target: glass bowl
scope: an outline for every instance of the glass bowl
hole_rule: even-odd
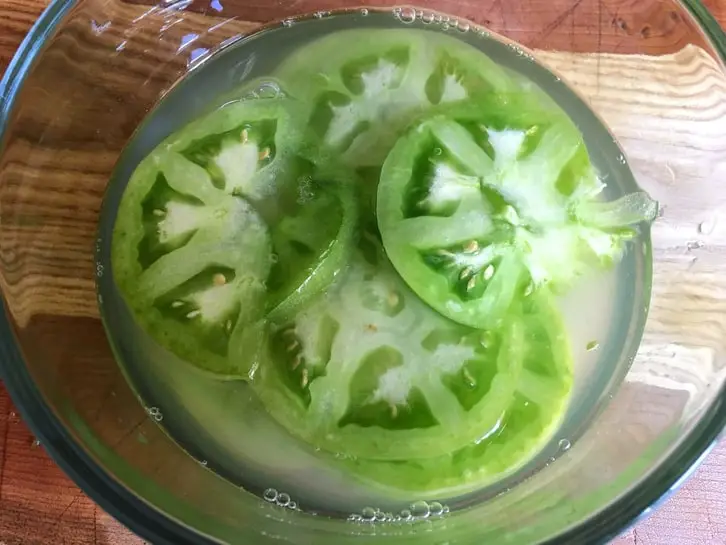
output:
[[[4,309],[1,319],[0,370],[13,399],[50,454],[95,501],[141,536],[156,544],[216,543],[371,544],[598,543],[614,537],[680,484],[716,441],[726,421],[723,384],[726,378],[726,194],[721,187],[726,176],[726,75],[723,64],[726,38],[703,4],[696,0],[581,1],[493,0],[420,0],[414,8],[385,0],[191,0],[158,2],[139,0],[55,0],[31,30],[0,84],[0,279]],[[251,493],[213,471],[197,453],[183,449],[164,431],[164,410],[128,383],[113,354],[100,317],[96,285],[109,271],[103,257],[104,232],[97,227],[108,182],[125,145],[154,106],[167,95],[179,107],[201,109],[213,96],[176,94],[185,75],[203,73],[207,57],[264,27],[291,26],[301,16],[331,17],[338,8],[364,13],[380,9],[394,17],[448,25],[453,33],[482,27],[519,43],[545,65],[556,71],[605,122],[624,151],[617,159],[662,206],[643,253],[629,257],[638,266],[617,298],[632,319],[590,356],[591,365],[578,373],[575,399],[548,456],[524,478],[440,517],[421,517],[416,522],[358,524],[336,517],[290,509]],[[244,66],[230,65],[222,85],[231,89],[246,77]],[[582,323],[599,320],[596,312]]]

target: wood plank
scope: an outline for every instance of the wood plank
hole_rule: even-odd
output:
[[[79,132],[72,143],[73,153],[65,157],[67,167],[77,166],[72,175],[62,172],[47,172],[37,183],[54,194],[52,199],[18,186],[0,196],[0,202],[23,202],[23,218],[17,218],[5,241],[0,241],[0,255],[5,263],[23,264],[8,273],[13,284],[4,288],[16,301],[22,323],[28,324],[38,310],[72,317],[63,322],[71,331],[89,326],[97,317],[95,301],[87,296],[93,290],[91,252],[99,199],[117,154],[95,143],[94,134]],[[0,388],[0,541],[6,545],[61,543],[137,544],[141,541],[97,508],[68,480],[36,445],[5,393]],[[452,10],[538,49],[565,49],[588,52],[670,54],[681,50],[688,30],[683,20],[667,14],[655,18],[665,0],[528,0],[517,13],[502,14],[502,0],[452,0]],[[87,112],[120,129],[110,143],[120,148],[136,124],[156,101],[158,84],[173,81],[190,60],[152,42],[136,41],[113,26],[99,35],[92,25],[78,23],[68,39],[82,43],[90,41],[114,49],[126,42],[118,65],[104,66],[108,61],[106,54],[81,58],[99,70],[111,70],[115,75],[105,79],[104,100],[90,105]],[[676,496],[647,521],[615,541],[619,545],[679,545],[726,542],[726,446],[721,446]],[[692,219],[669,215],[658,235],[684,247],[684,260],[667,269],[666,290],[658,295],[665,303],[653,309],[666,337],[683,333],[681,322],[667,310],[674,307],[668,297],[682,297],[684,304],[702,304],[705,296],[716,306],[715,314],[700,314],[692,325],[713,347],[723,351],[721,291],[698,294],[681,287],[683,275],[694,274],[687,246],[698,233],[696,224],[677,234],[676,226]],[[223,1],[223,13],[213,8],[214,2],[195,0],[190,7],[198,17],[189,17],[169,30],[178,41],[187,34],[199,34],[194,47],[205,48],[219,39],[249,32],[270,8],[267,0]],[[4,69],[20,41],[45,4],[44,0],[0,0],[0,73]],[[608,83],[591,88],[588,95],[598,108],[610,112],[609,120],[631,136],[624,144],[636,153],[634,164],[657,188],[664,173],[641,159],[637,148],[648,127],[629,126],[626,114],[608,96]],[[102,27],[106,18],[128,21],[144,15],[144,24],[160,27],[173,21],[173,13],[154,11],[146,3],[109,1],[97,12],[85,14]],[[40,134],[48,143],[64,139],[68,127],[62,125],[40,126],[29,123],[26,135],[13,145],[12,168],[20,168],[28,152],[27,141],[36,141]],[[98,384],[109,384],[114,377],[77,374],[73,377],[87,394],[87,410],[103,411],[105,401]],[[663,149],[663,163],[671,168],[689,169],[706,155],[725,151],[706,142],[681,164],[668,162],[673,150]],[[40,85],[31,91],[47,98],[49,110],[63,108],[65,99],[82,99],[73,86],[50,93]],[[587,77],[587,60],[561,56],[559,69],[574,79]],[[696,272],[705,283],[718,281],[718,271],[704,251]],[[65,56],[52,59],[56,70],[77,70],[81,59]],[[723,222],[702,238],[707,247],[714,247],[724,236]],[[712,0],[707,3],[723,24],[726,20],[726,1]],[[239,19],[207,33],[208,28],[233,15]],[[139,76],[154,83],[145,88],[133,87]],[[143,61],[152,45],[158,64]],[[676,63],[688,74],[690,61],[681,56]],[[57,356],[59,367],[73,348],[69,346]],[[711,142],[725,142],[723,133],[710,134]],[[118,104],[133,96],[134,108],[122,107]],[[527,21],[538,21],[539,31],[531,32]],[[339,5],[317,1],[317,10]],[[278,18],[290,16],[281,2]],[[656,335],[651,339],[654,346],[663,340]],[[109,431],[122,437],[123,428]],[[297,0],[296,10],[309,0]],[[385,5],[388,0],[378,0],[371,5]],[[95,83],[92,70],[86,84]],[[48,158],[57,152],[49,145]],[[62,248],[63,260],[58,260],[58,248]]]

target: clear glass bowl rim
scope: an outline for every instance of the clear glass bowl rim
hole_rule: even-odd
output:
[[[95,463],[74,440],[44,400],[31,378],[16,340],[3,295],[0,299],[0,377],[24,421],[52,459],[86,494],[102,508],[145,540],[156,545],[203,545],[216,543],[179,524],[158,510],[146,504]],[[645,517],[679,488],[692,474],[719,440],[726,427],[726,385],[724,385],[714,403],[677,449],[639,485],[589,519],[582,521],[546,544],[606,543]],[[80,0],[52,0],[21,43],[0,82],[0,157],[3,152],[4,140],[15,101],[35,62],[44,50],[47,39],[54,34],[61,21]],[[700,0],[678,0],[682,7],[691,14],[722,60],[726,64],[726,33]]]

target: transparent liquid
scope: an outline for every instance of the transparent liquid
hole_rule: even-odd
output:
[[[624,260],[612,271],[595,273],[561,300],[575,359],[575,385],[569,411],[559,433],[526,468],[516,474],[473,494],[458,498],[409,497],[363,486],[352,477],[324,462],[306,445],[294,439],[268,416],[245,382],[219,382],[201,375],[153,342],[134,322],[109,273],[99,279],[99,302],[111,342],[121,366],[150,414],[182,447],[211,470],[262,498],[304,510],[348,518],[351,513],[371,514],[370,506],[396,514],[416,500],[441,501],[451,510],[505,490],[570,447],[602,405],[612,387],[618,384],[635,352],[644,321],[649,292],[650,250],[646,235],[630,246]],[[405,9],[392,12],[368,10],[310,17],[269,28],[229,46],[206,61],[179,83],[147,118],[123,154],[109,186],[101,216],[98,261],[110,272],[110,243],[118,205],[128,179],[140,160],[163,139],[195,118],[224,103],[245,82],[270,73],[280,61],[307,42],[337,31],[352,28],[395,28],[404,25],[448,32],[484,52],[497,62],[521,74],[547,91],[570,115],[584,135],[593,163],[608,186],[605,198],[613,199],[638,189],[620,149],[602,123],[560,78],[540,65],[516,45],[463,23],[454,26],[442,16]]]

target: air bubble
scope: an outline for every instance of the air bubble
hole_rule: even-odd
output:
[[[326,17],[330,15],[330,11],[319,11],[314,13],[314,17],[318,19],[321,19]]]
[[[441,27],[443,31],[448,31],[450,29],[450,25],[447,23],[443,23]]]
[[[266,81],[259,84],[253,93],[255,98],[280,98],[285,96],[285,93],[277,83],[273,81]]]
[[[439,516],[444,513],[443,512],[443,506],[441,503],[437,502],[432,502],[429,504],[430,512],[431,516]]]
[[[411,511],[407,509],[405,509],[400,512],[400,518],[403,520],[408,521],[412,519],[413,517]]]
[[[466,33],[470,30],[471,26],[467,21],[459,21],[459,25],[458,23],[457,28],[461,33]]]
[[[289,27],[293,26],[295,22],[294,19],[290,18],[289,18],[282,20],[282,25],[289,28]]]
[[[294,501],[290,501],[288,505],[288,508],[293,510],[297,510],[298,507],[296,502]]]
[[[368,507],[364,507],[361,513],[362,515],[362,520],[367,521],[371,521],[375,520],[376,516],[376,511],[374,508]]]
[[[280,493],[277,498],[276,502],[278,506],[283,507],[288,507],[290,503],[291,499],[289,495],[285,493]]]
[[[413,518],[420,519],[427,519],[430,515],[430,508],[427,502],[423,501],[419,501],[414,503],[410,506],[410,510]]]
[[[104,271],[104,267],[102,263],[98,262],[96,264],[96,274],[99,278],[103,276]]]
[[[443,151],[442,149],[437,147],[438,148],[434,148],[433,153],[435,156],[439,156],[442,155]]]
[[[701,241],[695,240],[697,241],[689,241],[686,245],[687,250],[690,251],[700,249],[702,248],[706,245]]]
[[[558,444],[561,451],[565,452],[569,450],[571,447],[571,443],[568,439],[564,438],[560,440]]]
[[[716,217],[702,222],[698,226],[698,232],[702,234],[709,235],[715,231],[718,221]],[[661,205],[660,209],[662,210],[665,208]]]
[[[208,461],[207,460],[203,460],[199,462],[201,466],[207,467],[208,463]]]
[[[360,10],[360,14],[363,16],[367,16],[369,14],[369,10],[365,8],[363,8]]]
[[[270,254],[270,260],[272,264],[275,264],[279,262],[279,256],[278,254],[273,252],[273,253]]]
[[[627,162],[625,156],[622,154],[620,154],[617,159],[620,164],[622,165],[626,165]]]
[[[278,496],[278,492],[273,488],[269,488],[264,491],[263,495],[263,499],[266,501],[273,503],[277,501]]]
[[[363,520],[361,516],[362,515],[355,514],[351,514],[348,518],[347,520],[350,522],[360,522]]]
[[[406,24],[409,24],[414,22],[416,18],[416,12],[414,8],[408,7],[404,7],[400,8],[396,8],[394,11],[394,15],[402,22]]]
[[[423,24],[430,24],[434,22],[435,18],[434,13],[422,12],[420,18]]]

